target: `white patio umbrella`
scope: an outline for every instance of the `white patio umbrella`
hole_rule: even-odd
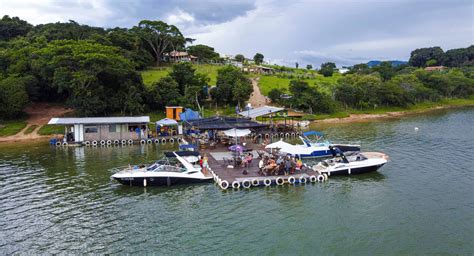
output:
[[[228,130],[223,131],[225,135],[229,136],[230,137],[241,137],[249,135],[252,132],[248,129],[237,129],[233,128]]]
[[[288,143],[283,141],[284,140],[279,140],[279,141],[269,144],[266,147],[265,145],[265,149],[278,149],[283,152],[288,153],[289,153],[293,151],[294,145]]]

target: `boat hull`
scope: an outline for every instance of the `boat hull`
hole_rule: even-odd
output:
[[[327,174],[331,176],[336,175],[353,175],[367,173],[376,171],[384,165],[385,164],[377,164],[379,165],[375,165],[359,167],[351,168],[349,172],[349,168],[341,169],[328,172],[322,172],[325,173],[329,173]]]
[[[144,186],[144,180],[146,180],[146,186],[167,186],[187,184],[207,183],[212,181],[212,178],[206,179],[187,178],[183,177],[114,177],[115,180],[124,185],[137,186]]]

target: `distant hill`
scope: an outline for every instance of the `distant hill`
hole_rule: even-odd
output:
[[[391,62],[392,66],[395,67],[403,64],[407,64],[409,62],[405,61],[395,60],[391,60],[387,62]],[[379,66],[382,61],[376,60],[372,60],[367,63],[367,65],[370,67]]]

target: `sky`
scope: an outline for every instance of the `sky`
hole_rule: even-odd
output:
[[[445,50],[471,46],[474,42],[474,1],[456,0],[281,0],[228,0],[65,0],[0,0],[0,15],[17,16],[35,25],[44,23],[73,20],[82,24],[105,27],[133,27],[142,19],[159,20],[178,26],[185,36],[196,39],[195,44],[204,44],[214,47],[218,53],[231,55],[242,54],[251,59],[256,52],[262,53],[268,62],[281,65],[294,66],[297,61],[301,67],[311,63],[315,67],[324,62],[331,61],[342,67],[374,60],[408,60],[412,50],[425,47],[440,46]]]

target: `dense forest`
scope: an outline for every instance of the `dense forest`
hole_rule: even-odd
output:
[[[180,63],[173,66],[173,72],[150,88],[144,86],[139,71],[147,67],[162,64],[170,52],[186,50],[199,57],[201,61],[214,60],[219,57],[212,47],[200,45],[185,46],[194,40],[184,36],[177,27],[158,21],[144,20],[132,28],[118,28],[106,29],[79,24],[73,21],[44,24],[34,26],[16,17],[4,16],[0,21],[0,119],[13,119],[19,116],[27,103],[34,102],[55,102],[64,104],[74,109],[77,115],[91,116],[115,114],[130,115],[161,109],[168,104],[181,104],[185,106],[199,107],[200,102],[206,97],[204,89],[209,79],[204,75],[195,73],[193,67],[188,63]],[[219,74],[218,86],[213,94],[217,104],[242,103],[249,98],[252,88],[251,83],[240,70],[226,66]]]
[[[189,107],[198,108],[207,103],[220,106],[243,106],[253,91],[249,77],[238,68],[224,65],[218,72],[216,86],[208,89],[209,77],[195,72],[193,65],[185,62],[173,65],[170,74],[146,88],[139,72],[147,67],[163,65],[172,51],[186,51],[204,61],[215,62],[221,60],[213,48],[205,45],[192,45],[193,39],[185,37],[177,27],[161,21],[144,20],[131,28],[104,28],[81,25],[74,21],[43,24],[34,26],[17,17],[4,16],[0,21],[0,119],[14,119],[20,116],[25,106],[32,102],[55,102],[73,108],[77,115],[87,116],[110,115],[133,115],[162,109],[167,105],[180,104]],[[329,91],[326,84],[310,84],[298,79],[290,82],[289,90],[274,89],[268,93],[273,102],[312,113],[333,113],[342,109],[372,109],[382,106],[404,107],[424,101],[435,101],[445,98],[466,98],[474,95],[474,46],[444,51],[438,47],[417,49],[412,52],[408,64],[395,66],[388,62],[383,62],[370,68],[367,64],[355,64]],[[337,71],[335,63],[322,63],[319,73],[324,76],[330,76]],[[254,58],[255,63],[263,63],[263,54],[257,53]],[[448,68],[430,71],[423,68],[442,65]],[[290,68],[281,67],[278,72],[291,72]],[[236,55],[235,59],[243,61],[243,55]],[[307,65],[306,69],[312,69],[312,65]]]

